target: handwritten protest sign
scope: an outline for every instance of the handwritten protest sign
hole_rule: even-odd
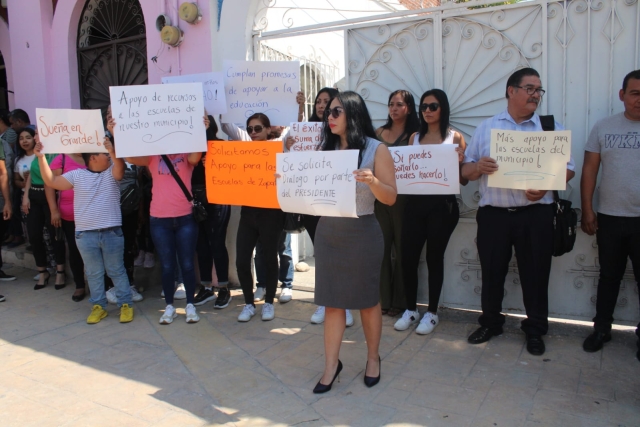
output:
[[[231,141],[209,141],[205,163],[208,201],[215,204],[249,206],[267,208],[279,208],[276,193],[275,175],[276,171],[276,153],[282,153],[282,142],[255,141],[249,142]]]
[[[263,113],[268,116],[272,125],[285,125],[296,119],[298,114],[298,105],[295,98],[300,86],[300,78],[299,73],[300,65],[298,61],[249,62],[245,61],[225,60],[223,64],[223,69],[227,106],[227,113],[222,116],[222,123],[245,123],[247,118],[256,113]]]
[[[36,112],[39,137],[43,145],[43,153],[82,153],[107,152],[103,145],[105,136],[104,127],[100,110],[45,109],[37,108]]]
[[[395,166],[396,183],[398,194],[460,194],[458,155],[456,151],[457,145],[449,144],[432,144],[416,146],[389,147]]]
[[[498,171],[488,176],[488,186],[492,187],[516,189],[555,190],[566,190],[566,170],[571,154],[571,131],[524,132],[492,129],[490,155],[498,164]]]
[[[290,126],[289,136],[293,137],[296,142],[294,144],[289,150],[293,152],[306,151],[315,151],[322,140],[322,135],[323,123],[319,122],[292,122]]]
[[[114,130],[116,157],[127,157],[198,152],[206,151],[206,129],[203,122],[204,110],[202,87],[201,83],[180,83],[167,85],[149,85],[110,87],[112,114],[117,124]]]
[[[352,171],[357,170],[358,160],[358,150],[343,150],[341,151],[325,151],[293,152],[282,154],[278,154],[276,159],[277,173],[281,176],[277,180],[278,200],[282,211],[323,216],[356,217],[356,181]]]
[[[227,112],[226,99],[224,89],[224,81],[222,72],[212,72],[208,73],[163,77],[162,84],[189,83],[202,83],[204,105],[209,115],[215,116]]]

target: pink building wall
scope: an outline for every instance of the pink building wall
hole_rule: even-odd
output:
[[[0,19],[0,47],[7,67],[8,87],[16,93],[10,100],[10,108],[23,108],[33,119],[36,107],[51,108],[80,108],[80,103],[76,45],[79,19],[86,0],[59,0],[54,14],[51,0],[8,0],[9,27]],[[203,17],[198,25],[191,25],[178,19],[178,7],[185,0],[140,0],[147,33],[147,53],[149,84],[159,84],[163,76],[199,73],[212,71],[212,32],[217,24],[211,20],[209,1],[198,1]],[[163,44],[155,27],[156,18],[162,12],[172,19],[172,24],[181,28],[185,35],[183,43],[176,49]],[[150,61],[153,56],[158,56],[157,63]]]

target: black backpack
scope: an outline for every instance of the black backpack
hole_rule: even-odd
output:
[[[560,256],[571,251],[573,248],[576,240],[577,224],[578,216],[576,210],[572,208],[572,202],[564,199],[560,199],[558,192],[554,190],[554,218],[553,225],[554,229],[553,256]],[[551,131],[555,130],[555,122],[553,114],[545,116],[539,116],[542,127],[544,131]]]

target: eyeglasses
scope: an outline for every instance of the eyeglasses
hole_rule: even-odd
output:
[[[388,108],[393,108],[394,106],[400,108],[402,108],[408,105],[402,102],[398,102],[396,103],[390,103],[388,104]]]
[[[546,91],[541,88],[536,88],[532,86],[515,86],[515,85],[512,87],[524,89],[526,91],[527,95],[532,95],[536,92],[540,97],[544,96],[545,92]]]
[[[249,134],[253,133],[255,130],[255,133],[259,133],[263,131],[264,127],[265,126],[259,125],[255,125],[257,126],[247,126],[247,128],[246,129]]]
[[[426,104],[424,103],[420,105],[420,111],[422,112],[426,112],[427,110],[431,110],[429,111],[433,112],[437,111],[440,106],[440,104],[438,103],[434,103]]]
[[[337,119],[344,111],[345,110],[341,107],[333,107],[335,108],[325,110],[325,114],[327,114],[327,118],[330,114],[333,118]]]

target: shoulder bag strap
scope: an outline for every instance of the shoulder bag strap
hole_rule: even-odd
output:
[[[161,155],[162,159],[167,166],[171,174],[178,184],[182,190],[186,197],[189,202],[193,202],[193,197],[189,191],[186,187],[182,180],[176,172],[171,161],[166,155]]]

